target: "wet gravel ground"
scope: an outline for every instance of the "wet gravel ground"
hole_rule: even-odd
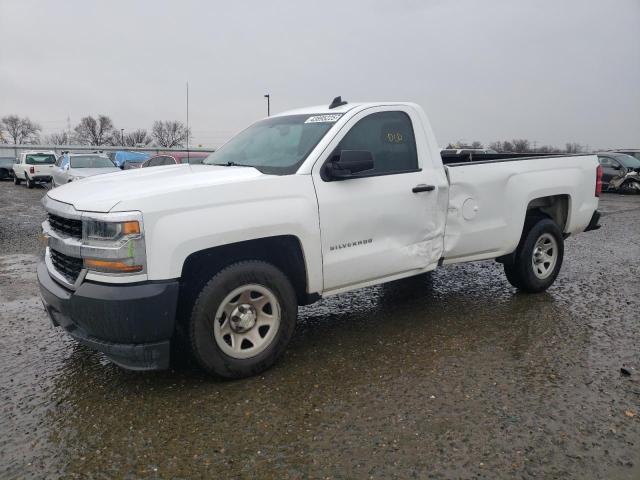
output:
[[[0,478],[576,478],[639,479],[640,471],[640,197],[605,195],[601,203],[603,229],[567,239],[565,262],[558,281],[543,295],[518,294],[507,282],[498,263],[486,262],[442,268],[428,278],[366,289],[322,301],[301,311],[299,327],[287,353],[277,366],[259,377],[235,382],[214,380],[185,365],[159,374],[127,372],[109,363],[103,356],[78,345],[51,326],[38,300],[35,273],[38,229],[43,216],[39,201],[45,189],[30,190],[0,181]],[[620,374],[624,365],[632,375]]]

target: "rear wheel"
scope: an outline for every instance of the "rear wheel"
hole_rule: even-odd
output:
[[[25,178],[26,184],[28,189],[33,189],[35,185],[35,182],[28,177],[29,176],[25,174]]]
[[[522,291],[534,293],[543,291],[553,284],[560,270],[563,261],[564,247],[562,233],[556,224],[550,219],[541,217],[533,217],[526,222],[524,231],[513,260],[504,264],[505,273],[509,282],[514,286]]]
[[[291,282],[279,269],[264,261],[243,261],[231,265],[217,273],[202,289],[194,305],[189,322],[189,344],[194,357],[201,367],[210,373],[228,378],[240,378],[255,375],[269,368],[285,350],[294,331],[297,314],[297,299]]]

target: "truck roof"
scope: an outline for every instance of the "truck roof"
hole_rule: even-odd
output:
[[[56,153],[52,150],[29,150],[21,152],[24,154],[51,154],[56,155]]]
[[[290,110],[273,115],[271,116],[301,115],[299,114],[343,114],[353,109],[358,108],[360,109],[370,107],[390,105],[415,105],[410,102],[361,102],[359,103],[348,103],[332,108],[331,109],[329,104],[306,107]]]

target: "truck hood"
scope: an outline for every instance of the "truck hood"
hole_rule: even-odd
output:
[[[54,200],[73,205],[77,210],[105,213],[111,211],[119,202],[134,200],[156,195],[160,193],[167,193],[192,189],[206,185],[215,185],[242,182],[264,175],[253,167],[228,167],[222,166],[181,164],[177,165],[121,171],[114,173],[98,175],[69,183],[49,191],[47,195]]]

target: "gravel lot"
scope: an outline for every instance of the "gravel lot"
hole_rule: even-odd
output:
[[[49,323],[38,298],[35,276],[39,226],[44,217],[39,200],[47,192],[0,181],[0,478],[516,478],[640,479],[640,197],[605,195],[601,202],[603,229],[567,239],[565,262],[557,283],[543,295],[518,294],[507,282],[498,263],[486,262],[443,268],[429,279],[366,289],[332,298],[301,310],[301,321],[288,351],[277,366],[260,377],[234,382],[213,380],[186,365],[158,373],[128,373],[109,363],[103,356],[77,345]],[[623,365],[632,375],[621,375]]]

